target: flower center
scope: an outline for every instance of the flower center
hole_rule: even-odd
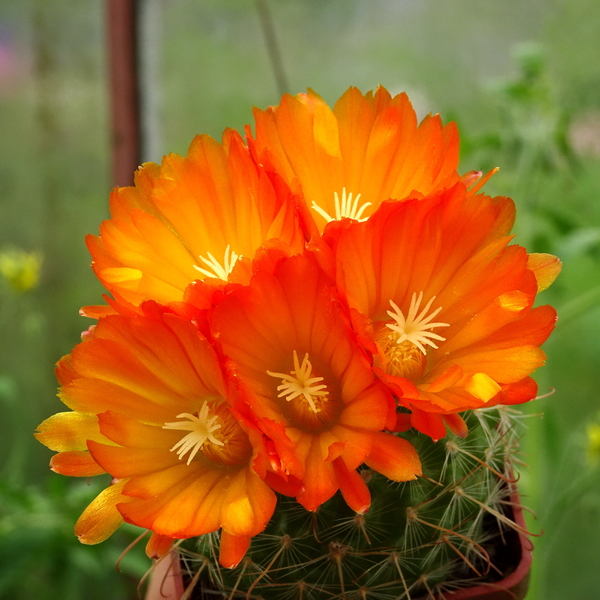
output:
[[[323,404],[327,401],[327,397],[329,393],[325,384],[318,384],[325,379],[322,377],[311,377],[312,373],[312,366],[306,353],[301,364],[299,362],[297,352],[293,350],[294,369],[289,374],[266,371],[270,376],[282,379],[282,384],[277,387],[278,395],[279,398],[284,397],[289,402],[297,398],[300,398],[309,405],[310,409],[313,413],[321,412]]]
[[[436,349],[439,347],[431,340],[445,341],[445,338],[429,330],[436,328],[449,326],[449,323],[437,322],[431,322],[434,317],[442,310],[441,306],[429,314],[429,310],[436,296],[433,296],[419,314],[419,311],[423,295],[421,291],[418,296],[413,293],[408,313],[406,317],[395,303],[390,299],[390,304],[394,310],[386,312],[396,322],[385,325],[390,329],[397,334],[396,343],[399,344],[407,340],[416,346],[425,355],[427,351],[425,347],[427,345]]]
[[[335,216],[333,217],[322,208],[314,201],[312,203],[312,209],[322,216],[328,222],[344,218],[348,218],[360,221],[366,221],[368,217],[361,218],[365,210],[371,203],[367,202],[360,205],[359,202],[361,195],[359,192],[353,200],[353,193],[347,194],[345,186],[342,190],[341,200],[337,192],[334,192],[334,200]]]
[[[423,295],[422,291],[418,296],[413,293],[407,317],[391,299],[390,304],[393,309],[386,312],[394,321],[387,323],[377,336],[377,342],[382,349],[386,363],[386,372],[393,375],[410,379],[414,381],[418,379],[423,375],[426,365],[427,346],[437,349],[438,347],[434,340],[442,342],[446,339],[430,330],[437,328],[450,326],[445,322],[431,322],[442,309],[441,306],[430,313],[430,308],[436,296],[432,297],[422,310],[420,310]]]
[[[199,255],[199,259],[208,267],[208,270],[197,265],[193,265],[195,269],[207,277],[218,278],[227,281],[229,275],[232,271],[237,261],[243,257],[234,252],[229,243],[225,249],[223,263],[221,263],[214,257],[212,253],[207,252],[207,258]]]
[[[176,416],[179,419],[185,419],[187,420],[173,422],[164,424],[163,429],[190,431],[169,450],[176,451],[180,460],[189,452],[190,453],[187,462],[188,465],[207,442],[217,446],[225,446],[224,442],[215,437],[214,432],[223,427],[220,423],[217,415],[209,416],[209,410],[208,403],[205,401],[197,416],[189,413],[182,413]]]
[[[382,350],[385,358],[385,370],[388,374],[408,379],[412,381],[418,381],[424,374],[427,362],[426,357],[417,346],[407,340],[397,344],[396,337],[398,336],[387,329],[384,329],[377,338],[377,342]]]

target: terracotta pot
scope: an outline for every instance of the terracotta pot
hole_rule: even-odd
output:
[[[155,567],[150,577],[150,582],[145,596],[146,600],[180,600],[185,591],[180,563],[179,552],[175,550],[170,552],[163,558],[155,563]]]
[[[531,541],[525,536],[513,530],[505,532],[506,545],[500,548],[495,561],[503,565],[506,576],[498,582],[480,584],[474,587],[461,589],[453,592],[445,592],[438,600],[524,600],[528,589],[533,547]],[[177,551],[173,551],[158,563],[152,574],[145,600],[180,600],[185,591],[179,557]],[[526,529],[523,511],[516,488],[510,497],[511,501],[512,515],[509,510],[509,515],[522,529]]]

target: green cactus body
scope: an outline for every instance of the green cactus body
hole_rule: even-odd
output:
[[[426,436],[412,432],[405,434],[416,447],[423,462],[423,477],[411,482],[395,483],[365,468],[361,473],[371,490],[372,504],[366,515],[354,513],[338,493],[315,512],[308,512],[291,498],[280,498],[276,512],[265,531],[253,539],[247,555],[236,568],[228,570],[218,566],[214,533],[186,543],[181,551],[194,583],[200,579],[202,590],[231,597],[308,599],[313,598],[399,598],[415,599],[475,585],[479,581],[501,578],[501,570],[494,563],[493,548],[509,529],[523,531],[505,515],[513,476],[513,462],[518,445],[514,425],[519,413],[507,407],[475,410],[468,416],[469,434],[465,440],[452,435],[434,443]]]

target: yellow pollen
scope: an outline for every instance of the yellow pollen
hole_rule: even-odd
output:
[[[190,452],[187,462],[188,466],[194,457],[207,441],[219,446],[224,446],[224,442],[217,439],[212,433],[221,428],[221,424],[215,423],[219,418],[215,415],[209,418],[209,409],[206,400],[199,412],[197,417],[189,413],[184,413],[177,415],[177,419],[187,419],[187,421],[179,421],[164,424],[163,429],[180,430],[191,432],[186,435],[169,450],[174,451],[177,449],[178,458],[182,460],[186,453]]]
[[[432,297],[419,314],[419,311],[423,295],[423,291],[418,294],[413,293],[408,313],[406,317],[395,303],[391,299],[390,301],[393,311],[387,311],[387,314],[396,322],[385,325],[398,335],[396,342],[398,344],[408,341],[415,345],[425,355],[427,351],[425,346],[430,346],[437,349],[438,347],[433,340],[442,341],[447,339],[429,330],[436,328],[449,326],[449,323],[437,322],[431,322],[434,317],[442,310],[441,306],[428,315],[428,312],[436,296]]]
[[[312,367],[308,357],[308,352],[305,355],[301,365],[299,362],[297,352],[293,350],[294,368],[289,374],[271,372],[267,371],[270,376],[282,379],[282,384],[277,387],[278,397],[285,397],[288,402],[300,396],[309,404],[311,410],[316,414],[322,410],[314,404],[316,398],[324,399],[328,394],[325,384],[316,385],[321,381],[323,381],[324,377],[311,377]]]
[[[202,256],[199,256],[200,259],[210,270],[201,267],[197,265],[193,265],[195,269],[207,277],[215,277],[227,281],[229,275],[233,269],[237,261],[243,257],[232,250],[229,243],[225,250],[224,254],[223,265],[214,257],[212,253],[207,252],[208,259]]]
[[[366,221],[368,217],[361,218],[365,210],[372,203],[368,202],[359,205],[361,194],[357,194],[353,201],[353,193],[347,194],[345,186],[342,190],[342,197],[340,198],[337,192],[334,192],[335,217],[331,216],[313,200],[312,205],[312,209],[318,213],[328,222],[335,220],[340,220],[343,218],[348,218],[360,221]]]

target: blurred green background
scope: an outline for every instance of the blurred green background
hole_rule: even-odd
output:
[[[531,531],[545,533],[536,540],[530,600],[589,600],[600,595],[600,89],[600,2],[591,0],[269,0],[288,89],[294,94],[311,87],[332,104],[351,84],[365,91],[381,83],[394,93],[407,90],[421,118],[430,111],[458,122],[462,140],[462,170],[502,168],[485,187],[487,193],[512,196],[518,205],[517,241],[532,251],[557,253],[565,263],[561,277],[539,300],[557,306],[561,321],[547,345],[548,364],[537,374],[541,393],[556,392],[523,408],[533,416],[525,420],[521,490],[524,502],[539,516],[528,523]],[[50,452],[31,437],[38,423],[63,407],[55,397],[54,363],[78,342],[80,333],[92,323],[77,315],[81,305],[98,303],[102,291],[91,272],[83,235],[97,232],[100,221],[108,216],[107,197],[111,187],[105,3],[100,0],[0,0],[0,450],[0,599],[123,599],[136,597],[135,586],[149,565],[140,546],[126,556],[118,574],[114,567],[120,552],[137,534],[127,527],[99,547],[81,547],[72,534],[73,522],[104,482],[71,480],[48,472]],[[225,126],[240,128],[251,120],[251,107],[278,103],[280,93],[267,51],[256,2],[252,0],[144,0],[148,13],[146,47],[152,77],[153,139],[146,158],[157,161],[166,152],[184,153],[194,134],[205,132],[218,138]]]

